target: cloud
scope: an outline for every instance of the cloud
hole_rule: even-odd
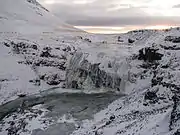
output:
[[[124,17],[120,18],[116,17],[99,17],[101,18],[93,17],[87,17],[81,20],[71,19],[66,22],[72,25],[81,26],[116,26],[120,27],[131,26],[135,25],[138,26],[156,25],[171,25],[180,24],[180,17],[160,17],[162,16],[156,17],[147,17],[143,16],[145,17]]]
[[[133,26],[152,25],[160,25],[169,24],[171,25],[180,24],[180,11],[178,8],[180,7],[179,0],[173,0],[169,1],[161,0],[39,0],[39,2],[43,4],[43,5],[57,16],[62,20],[72,25],[81,26],[119,26],[117,27],[126,26],[130,26],[135,25]]]
[[[180,4],[176,4],[178,5],[174,5],[173,8],[180,8]]]

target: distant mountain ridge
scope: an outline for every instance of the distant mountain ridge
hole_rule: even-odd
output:
[[[38,2],[35,0],[27,0],[28,2],[36,5],[49,12],[49,10],[44,7]]]

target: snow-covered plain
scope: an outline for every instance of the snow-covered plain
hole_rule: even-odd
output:
[[[20,0],[16,1],[12,0],[0,1],[0,96],[0,104],[4,104],[19,97],[26,96],[48,90],[55,87],[68,88],[67,92],[77,89],[87,92],[94,91],[100,92],[111,91],[125,95],[111,104],[105,109],[94,115],[94,119],[90,120],[84,120],[82,125],[78,126],[78,129],[71,134],[74,135],[167,135],[176,135],[180,134],[180,79],[180,29],[176,28],[165,30],[144,30],[132,31],[124,34],[112,35],[106,35],[90,34],[79,30],[69,25],[62,23],[60,20],[38,4],[35,0]],[[43,118],[44,113],[42,113],[35,119],[30,119],[27,123],[26,129],[30,130],[28,134],[32,134],[35,128],[43,130],[43,123],[40,122]],[[40,107],[40,112],[47,112],[41,106],[35,106],[34,110]],[[22,115],[14,113],[24,119],[30,112]],[[60,118],[59,122],[66,122],[65,115]],[[11,121],[13,116],[4,118],[5,122]],[[3,126],[1,134],[8,133]],[[58,89],[54,90],[63,93],[66,89]],[[67,122],[73,123],[75,120],[71,117]],[[23,135],[24,131],[19,134]]]

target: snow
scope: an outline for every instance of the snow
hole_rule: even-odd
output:
[[[24,135],[31,134],[33,130],[38,129],[44,130],[45,129],[53,123],[51,121],[51,123],[45,118],[44,117],[48,112],[49,111],[43,108],[42,109],[42,105],[37,105],[32,108],[32,110],[23,110],[25,111],[21,114],[15,113],[13,114],[9,117],[4,118],[3,123],[1,123],[2,128],[0,128],[1,132],[0,131],[0,135],[4,135],[8,134],[8,129],[14,128],[12,129],[15,129],[13,130],[18,129],[17,132],[18,130],[17,134]],[[26,125],[25,128],[19,129],[19,127],[24,126],[22,125]],[[14,122],[14,125],[11,125],[12,122]]]
[[[18,57],[16,59],[16,55],[15,58],[12,53],[8,53],[10,52],[5,48],[4,48],[1,43],[0,48],[0,52],[1,50],[0,57],[1,66],[0,69],[0,80],[2,80],[2,82],[0,85],[0,103],[6,102],[6,99],[10,100],[14,98],[15,98],[16,94],[23,94],[28,93],[36,89],[38,88],[32,85],[33,84],[28,83],[31,78],[36,78],[36,76],[29,66],[23,65],[19,65],[17,62],[22,59]]]
[[[68,92],[73,93],[79,93],[84,92],[89,94],[110,91],[122,93],[125,96],[115,101],[105,109],[94,115],[94,119],[90,120],[84,120],[80,128],[73,132],[72,135],[126,135],[130,134],[137,135],[153,135],[169,135],[174,134],[179,127],[178,120],[172,118],[173,111],[178,117],[179,109],[172,97],[179,96],[180,76],[179,67],[180,58],[179,47],[180,43],[174,43],[170,41],[165,41],[166,36],[178,37],[180,34],[179,28],[158,31],[152,30],[146,30],[134,31],[123,34],[113,35],[108,35],[88,34],[62,22],[60,19],[54,16],[49,12],[37,4],[30,3],[25,0],[7,0],[5,1],[0,1],[0,105],[17,98],[21,94],[29,95],[36,94],[36,96],[43,94]],[[92,80],[89,75],[86,79],[81,79],[75,70],[82,69],[89,72],[97,72],[87,70],[92,70],[89,65],[98,64],[98,71],[103,71],[103,73],[112,78],[113,88],[117,78],[121,80],[119,90],[106,87],[95,88]],[[158,49],[158,53],[164,54],[162,59],[153,63],[138,59],[139,49],[150,47],[154,49]],[[43,110],[40,106],[36,106],[33,110],[42,110],[43,114],[29,121],[27,119],[29,134],[36,128],[43,130],[53,123],[50,123],[46,125],[42,124],[43,117],[47,110]],[[68,79],[74,79],[80,81],[83,89],[79,90],[69,89],[62,89]],[[66,114],[59,119],[56,123],[76,123],[76,119]],[[5,117],[6,124],[0,133],[0,135],[7,135],[8,122],[13,121],[13,117]],[[28,111],[24,115],[14,114],[24,119],[32,112]],[[26,47],[21,46],[19,52],[14,50],[20,43],[24,43]],[[40,56],[48,48],[50,49],[48,56]],[[153,79],[160,79],[158,83],[152,86]],[[147,97],[148,92],[155,93],[153,97]],[[66,68],[71,71],[71,76],[67,76],[67,72]],[[129,43],[129,39],[134,40],[134,43]],[[38,46],[33,50],[32,45]],[[98,79],[104,76],[97,76]],[[145,53],[145,48],[142,52]],[[121,41],[118,40],[120,36]],[[86,68],[87,62],[89,64]]]
[[[20,0],[16,1],[12,0],[8,0],[4,1],[0,1],[0,64],[0,104],[5,103],[18,97],[17,95],[24,94],[28,95],[37,93],[41,90],[50,88],[52,87],[42,81],[40,86],[35,85],[29,82],[31,80],[35,80],[39,78],[39,76],[46,74],[46,77],[49,77],[46,81],[50,81],[50,75],[58,74],[62,80],[65,79],[65,72],[61,70],[56,67],[48,67],[43,66],[34,68],[33,64],[39,61],[47,61],[55,63],[53,64],[63,63],[63,60],[59,60],[55,58],[51,60],[39,57],[40,54],[44,47],[53,47],[52,54],[59,56],[64,55],[68,59],[70,53],[65,53],[61,50],[66,47],[71,45],[76,35],[80,35],[84,33],[84,32],[64,23],[58,18],[54,16],[35,1],[29,2],[25,0]],[[29,48],[26,49],[27,53],[17,54],[13,51],[13,46],[8,47],[3,44],[6,43],[10,44],[13,41],[14,43],[18,43],[22,42],[31,45],[36,44],[39,50],[33,50]],[[19,62],[28,61],[28,60],[33,61],[32,65],[23,64],[19,64]],[[67,43],[61,43],[65,39]],[[60,48],[60,50],[54,49],[56,48]],[[35,56],[32,55],[35,54]]]
[[[48,12],[42,8],[34,4],[32,4],[28,2],[25,0],[20,0],[16,1],[12,0],[7,0],[5,1],[1,1],[0,4],[1,30],[1,32],[17,32],[25,34],[33,34],[41,32],[45,32],[64,31],[79,31],[79,30],[69,25],[67,25],[61,22],[60,19],[59,19]]]

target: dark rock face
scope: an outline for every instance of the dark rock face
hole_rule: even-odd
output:
[[[180,135],[180,129],[178,130],[173,134],[176,135]]]
[[[46,11],[49,12],[46,8],[45,8],[38,2],[36,1],[38,0],[27,0],[27,2],[34,4],[40,7]]]
[[[162,82],[163,78],[161,77],[156,77],[151,80],[152,86],[152,87],[158,85],[159,83],[159,86]]]
[[[73,82],[72,80],[72,88],[77,89],[78,89],[78,82],[74,80]]]
[[[112,74],[110,74],[100,69],[99,64],[100,66],[100,63],[92,64],[85,59],[83,57],[83,53],[76,53],[71,60],[70,63],[69,67],[67,68],[66,77],[66,87],[69,88],[73,88],[84,89],[84,86],[88,86],[96,88],[100,88],[102,87],[116,89],[120,89],[121,78],[116,75]]]
[[[180,37],[172,36],[167,36],[166,38],[165,36],[165,41],[168,41],[174,43],[180,43]]]
[[[41,85],[41,81],[39,79],[35,79],[33,80],[29,80],[29,82],[35,84],[33,85],[40,86]]]
[[[49,51],[43,51],[40,55],[40,57],[44,57],[49,58],[47,57],[52,57]]]
[[[11,47],[13,52],[16,54],[17,54],[32,53],[37,51],[38,50],[38,46],[34,44],[31,44],[23,42],[19,42],[17,43],[12,41],[10,42],[4,42],[4,45],[7,47]]]
[[[44,57],[48,58],[49,57],[54,57],[50,54],[52,49],[53,48],[48,47],[44,47],[46,48],[43,48],[43,50],[40,55],[40,57]]]
[[[31,45],[32,48],[36,50],[38,50],[38,49],[37,45]]]
[[[123,42],[123,41],[119,35],[118,38],[118,42]]]
[[[115,115],[111,115],[113,116],[109,116],[111,117],[108,119],[113,120],[116,118]]]
[[[179,48],[177,45],[170,46],[167,46],[159,45],[166,50],[180,50],[180,46]]]
[[[128,43],[132,44],[133,42],[134,44],[135,40],[129,39],[128,38]]]
[[[138,59],[140,60],[149,61],[147,62],[152,62],[156,60],[161,60],[161,59],[163,56],[164,55],[157,52],[158,50],[148,47],[149,48],[144,48],[140,50],[139,49],[139,54]]]
[[[84,40],[90,43],[92,42],[90,39],[86,38]]]
[[[26,97],[26,94],[20,94],[17,96],[21,98]]]
[[[146,92],[146,93],[144,97],[145,100],[156,100],[157,98],[156,92],[150,91]]]
[[[170,126],[170,130],[176,129],[176,128],[180,126],[180,108],[179,110],[180,106],[180,98],[179,91],[175,93],[173,97],[174,104],[173,109],[171,115]],[[176,134],[179,135],[178,133],[180,133],[178,130],[175,134],[176,135]]]
[[[10,45],[8,43],[4,42],[4,44],[6,47],[10,47]]]
[[[44,80],[47,84],[52,85],[58,85],[62,82],[64,81],[64,77],[63,79],[59,74],[52,74],[48,75],[42,75],[40,79]]]

